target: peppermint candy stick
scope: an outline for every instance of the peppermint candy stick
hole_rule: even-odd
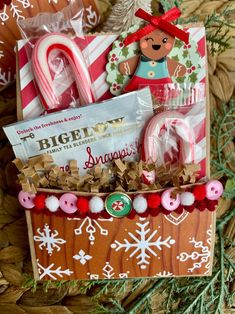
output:
[[[193,131],[185,118],[185,116],[181,114],[174,111],[166,111],[157,115],[152,118],[147,126],[144,134],[142,150],[142,159],[147,162],[157,162],[159,166],[164,164],[164,152],[160,151],[162,141],[161,132],[165,130],[169,130],[169,128],[173,128],[175,132],[180,138],[180,145],[179,149],[180,155],[179,154],[181,164],[187,164],[192,163],[195,159],[195,136]],[[155,172],[153,171],[149,172],[145,171],[144,174],[144,178],[146,183],[151,184],[155,182]],[[169,131],[167,131],[168,138],[165,138],[165,142],[170,141]]]
[[[59,104],[59,100],[53,87],[53,79],[52,79],[49,67],[48,60],[50,54],[53,50],[57,50],[63,54],[68,60],[72,68],[76,82],[77,88],[79,93],[80,101],[81,105],[89,104],[94,102],[94,98],[91,89],[91,81],[88,69],[80,49],[73,40],[66,36],[62,34],[58,33],[50,33],[52,34],[47,34],[39,39],[36,43],[32,55],[32,64],[33,70],[37,84],[41,94],[42,100],[44,107],[48,110],[57,108]]]

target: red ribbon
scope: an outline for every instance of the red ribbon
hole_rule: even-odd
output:
[[[176,37],[188,44],[189,40],[189,33],[186,32],[180,29],[174,25],[170,23],[180,17],[181,13],[179,9],[176,6],[168,11],[163,15],[159,17],[151,15],[142,9],[138,9],[135,14],[137,17],[141,18],[150,23],[150,24],[146,26],[134,33],[126,37],[127,38],[123,41],[125,46],[129,45],[134,42],[139,41],[140,39],[153,31],[158,28],[161,29],[175,37]]]

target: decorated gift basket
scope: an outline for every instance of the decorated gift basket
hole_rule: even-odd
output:
[[[44,13],[17,21],[23,39],[18,40],[16,48],[17,64],[17,110],[18,122],[5,126],[4,131],[13,149],[15,156],[14,164],[18,170],[18,182],[21,187],[18,197],[19,204],[25,209],[33,270],[35,280],[45,282],[58,281],[154,278],[165,277],[212,276],[216,225],[216,210],[225,188],[219,180],[211,179],[210,170],[210,122],[208,68],[205,26],[191,20],[180,24],[181,12],[178,6],[166,8],[162,14],[154,14],[147,6],[135,7],[135,24],[110,32],[108,20],[105,33],[89,33],[89,28],[99,24],[97,1],[82,4],[72,0],[68,7],[56,13]]]

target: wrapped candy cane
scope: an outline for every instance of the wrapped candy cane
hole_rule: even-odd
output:
[[[187,164],[192,163],[195,159],[195,136],[193,131],[190,127],[187,121],[183,115],[174,111],[165,111],[153,117],[148,124],[145,130],[142,146],[142,160],[149,162],[156,162],[160,165],[164,163],[164,153],[159,152],[159,148],[163,140],[161,138],[161,132],[170,128],[168,127],[174,128],[175,132],[180,138],[179,156],[181,164]],[[152,172],[144,172],[144,176],[145,182],[151,184],[155,182],[155,172],[151,171]],[[165,139],[166,141],[170,139]]]
[[[53,87],[53,79],[52,79],[49,67],[48,60],[50,54],[53,50],[57,50],[63,54],[68,60],[72,68],[76,82],[77,88],[79,93],[80,101],[81,105],[88,104],[94,102],[94,98],[91,89],[91,81],[88,69],[82,54],[79,48],[74,41],[67,36],[59,33],[51,33],[45,35],[38,40],[35,45],[32,55],[32,66],[38,87],[41,94],[42,100],[44,107],[48,110],[57,108],[59,104],[59,100]]]

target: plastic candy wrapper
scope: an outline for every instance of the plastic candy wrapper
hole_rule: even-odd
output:
[[[72,1],[70,5],[60,12],[53,14],[41,14],[34,18],[18,22],[23,36],[27,41],[27,53],[32,65],[31,69],[35,78],[34,83],[40,96],[41,102],[44,108],[47,112],[60,110],[81,105],[86,105],[95,101],[91,89],[91,81],[87,63],[89,56],[84,56],[76,43],[73,39],[74,36],[84,38],[85,24],[85,12],[82,2]]]
[[[81,30],[82,28],[85,32],[97,26],[100,21],[99,4],[97,0],[70,0],[70,4],[66,7],[60,11],[57,11],[57,13],[49,13],[44,10],[45,12],[37,15],[32,18],[23,19],[18,21],[18,25],[22,34],[23,38],[32,38],[44,35],[46,33],[50,33],[55,31],[70,34],[72,35],[81,34]]]
[[[105,80],[106,74],[105,68],[107,61],[107,56],[108,52],[111,48],[112,43],[117,37],[117,35],[92,35],[90,34],[85,36],[85,39],[77,37],[74,39],[79,48],[81,49],[87,64],[92,82],[92,91],[94,95],[94,102],[97,102],[109,99],[114,96],[109,91],[109,87]],[[39,115],[43,114],[44,110],[42,106],[36,89],[34,83],[34,76],[31,70],[31,63],[27,56],[25,40],[18,41],[18,70],[21,104],[19,102],[19,113],[23,112],[21,118],[26,119],[38,117]],[[76,87],[72,75],[69,78],[70,86],[64,93],[64,89],[59,89],[59,98],[64,100],[64,104],[68,104],[71,99],[70,95],[67,91],[71,91],[77,95]]]
[[[206,96],[205,87],[205,83],[197,83],[195,84],[187,82],[185,83],[173,83],[153,85],[149,85],[152,94],[154,105],[154,109],[158,111],[161,110],[177,109],[177,110],[181,107],[187,107],[196,105],[197,103],[205,100]],[[138,87],[143,90],[144,86],[141,85]]]
[[[115,98],[101,103],[79,108],[76,108],[47,115],[28,121],[20,122],[6,127],[4,130],[13,147],[16,157],[26,161],[30,157],[43,154],[51,154],[55,162],[64,170],[69,171],[69,160],[76,159],[81,174],[85,174],[90,169],[99,164],[105,165],[115,159],[138,160],[139,140],[143,127],[153,114],[151,95],[149,89],[145,89]]]
[[[204,174],[204,164],[202,163],[207,155],[206,150],[206,108],[205,85],[201,83],[196,85],[186,84],[176,84],[169,84],[165,85],[163,90],[160,90],[161,96],[165,98],[166,102],[159,105],[156,109],[156,113],[146,126],[142,142],[142,160],[150,163],[157,163],[157,166],[165,166],[170,164],[173,169],[185,164],[201,164],[202,172]],[[150,184],[156,181],[155,171],[147,171],[145,174],[145,180]]]

